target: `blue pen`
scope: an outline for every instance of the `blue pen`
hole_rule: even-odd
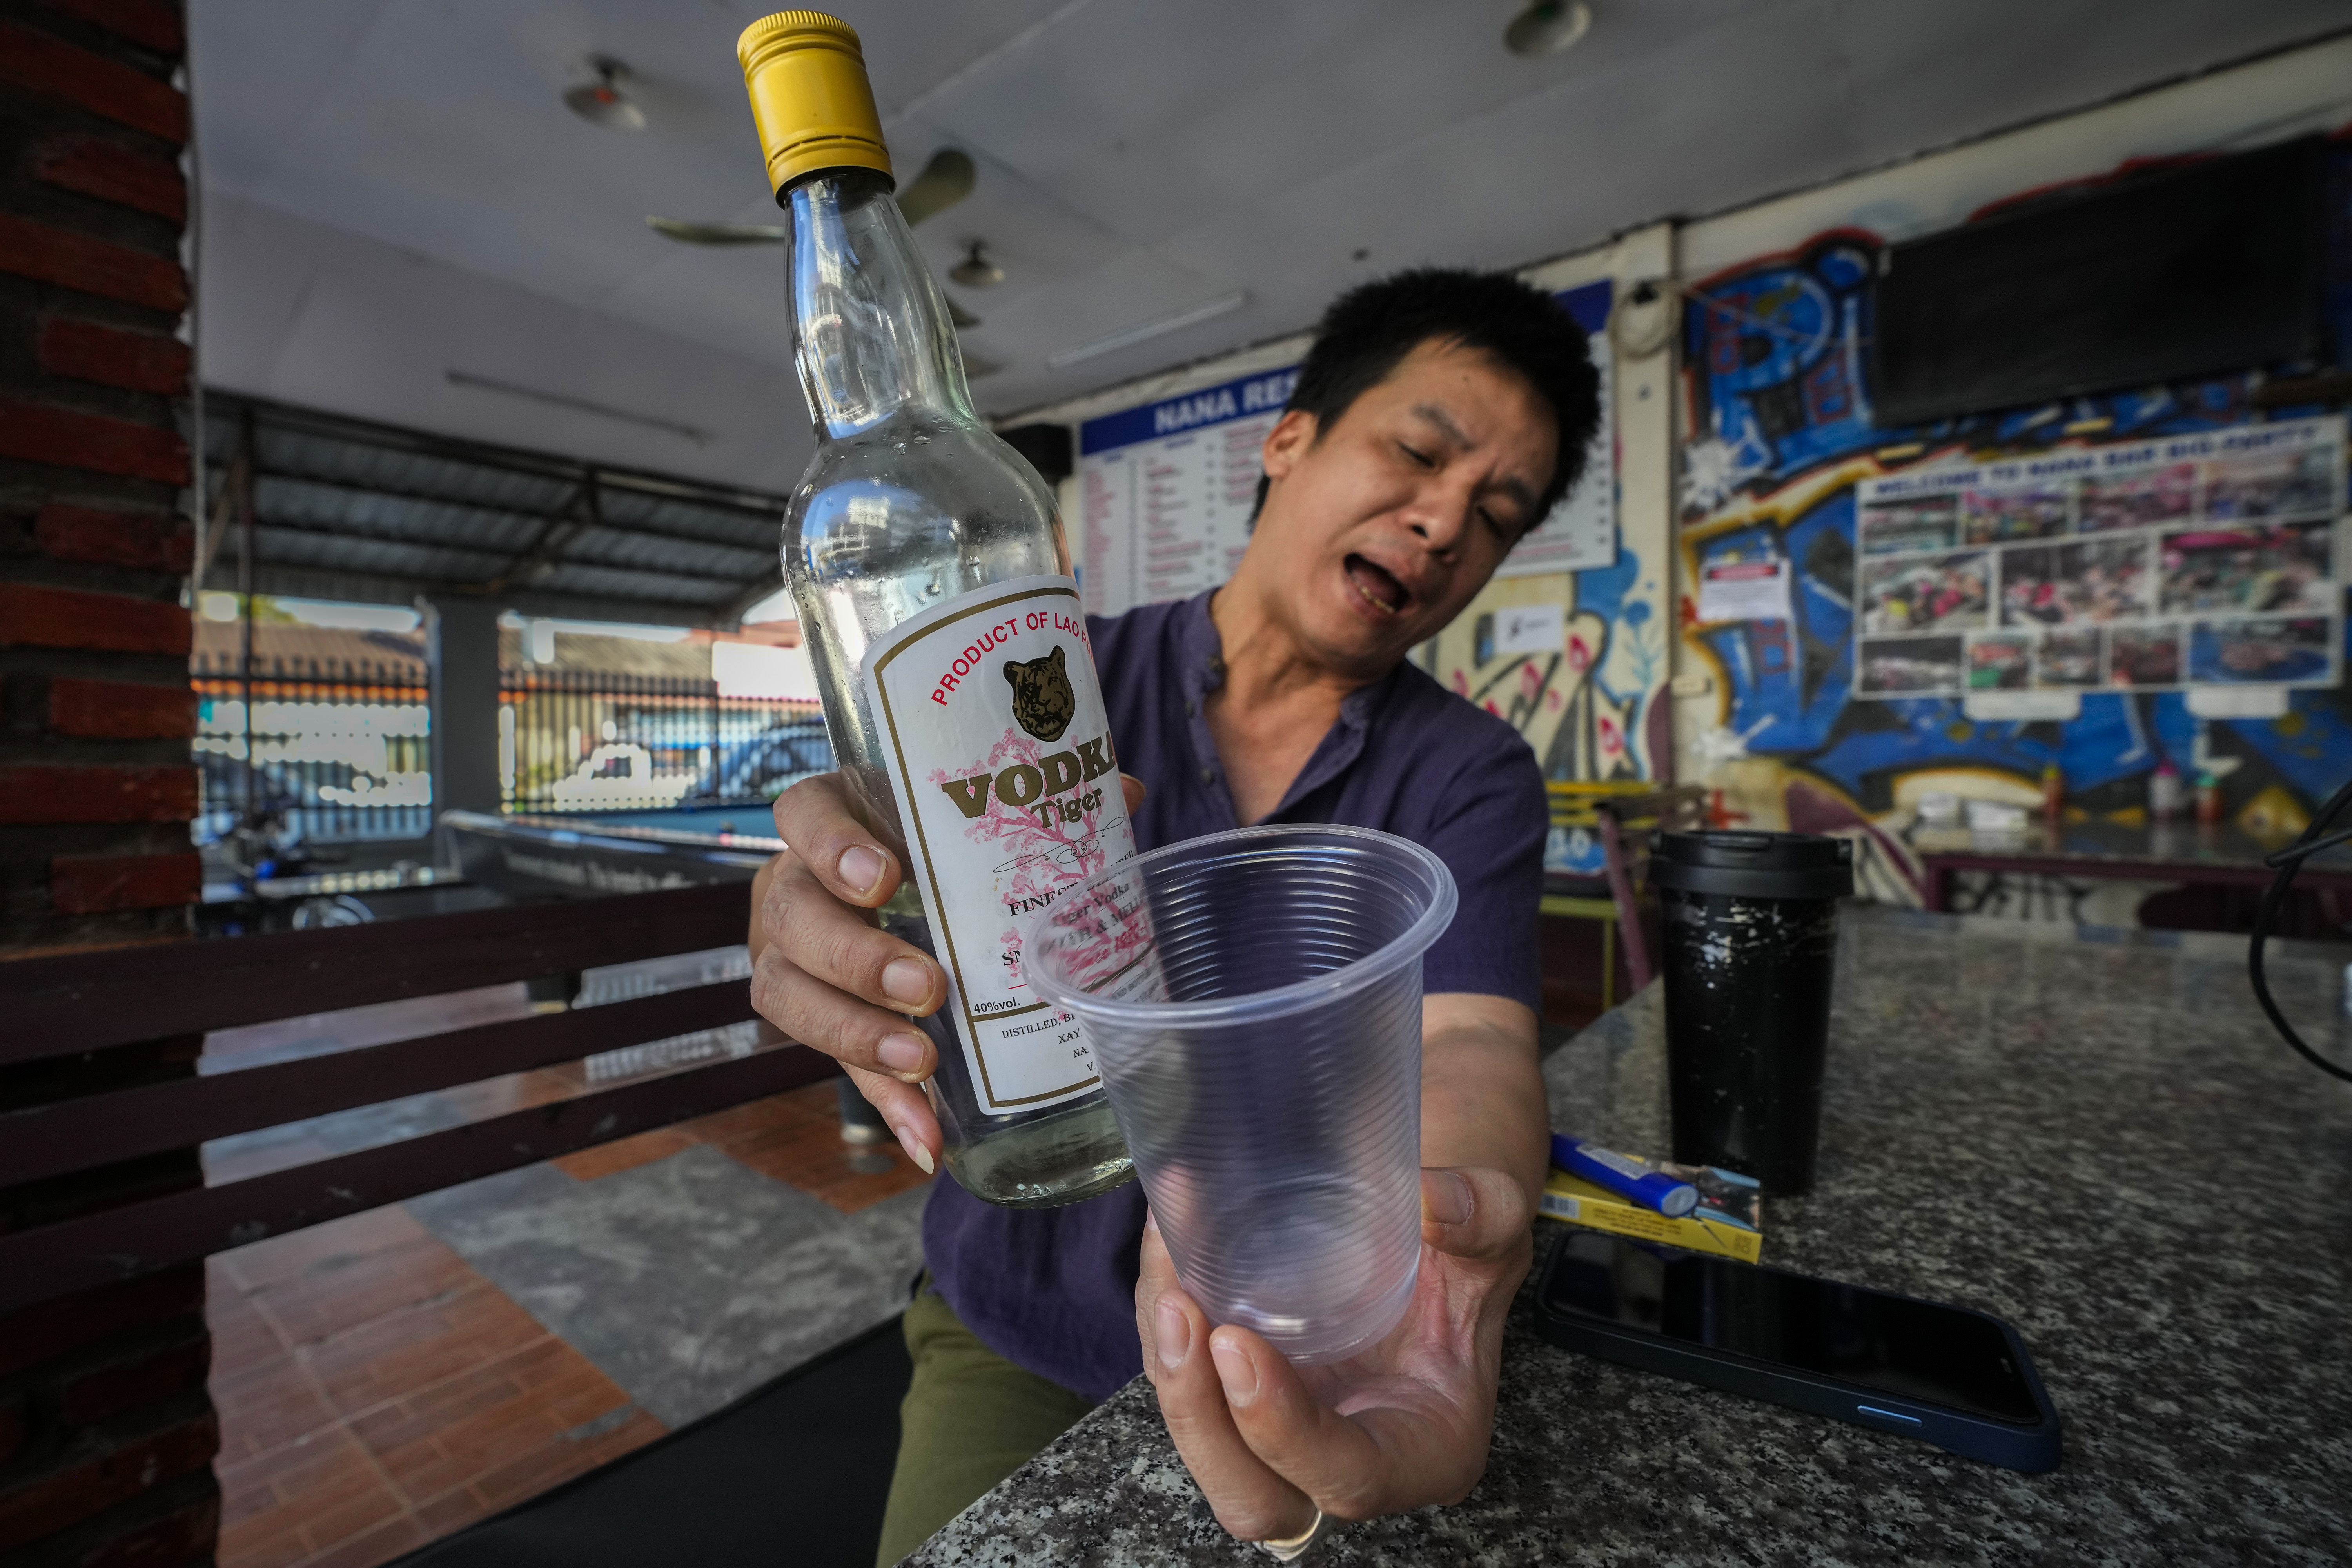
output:
[[[1639,1160],[1597,1147],[1565,1134],[1552,1134],[1551,1146],[1555,1163],[1570,1173],[1672,1218],[1686,1215],[1697,1205],[1699,1194],[1696,1186],[1652,1167]]]

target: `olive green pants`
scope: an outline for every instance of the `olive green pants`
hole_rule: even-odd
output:
[[[896,1563],[1094,1407],[1088,1400],[1009,1362],[982,1344],[936,1291],[925,1289],[904,1313],[903,1331],[913,1366],[911,1384],[901,1405],[902,1435],[877,1556],[877,1568]]]

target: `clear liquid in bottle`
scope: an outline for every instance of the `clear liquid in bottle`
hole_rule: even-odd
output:
[[[949,973],[948,1001],[920,1025],[937,1047],[940,1067],[927,1085],[951,1173],[972,1194],[1003,1205],[1049,1207],[1122,1184],[1133,1173],[1077,1023],[1034,996],[1020,973],[1020,932],[1059,891],[1135,851],[1065,536],[1050,489],[973,411],[945,304],[897,206],[854,33],[833,18],[797,11],[754,24],[739,46],[769,163],[790,221],[793,343],[819,445],[788,506],[782,552],[839,762],[867,825],[898,857],[907,879],[880,913],[884,928],[929,952]]]

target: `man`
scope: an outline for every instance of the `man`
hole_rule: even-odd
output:
[[[1575,479],[1598,417],[1598,385],[1582,333],[1553,300],[1507,277],[1430,269],[1358,288],[1329,308],[1284,416],[1268,435],[1253,540],[1231,581],[1212,595],[1092,623],[1091,635],[1118,756],[1139,779],[1124,781],[1140,848],[1261,821],[1337,822],[1397,832],[1438,852],[1457,880],[1460,913],[1424,961],[1423,1133],[1424,1251],[1415,1300],[1386,1342],[1351,1362],[1298,1371],[1246,1329],[1213,1326],[1179,1287],[1136,1185],[1057,1210],[998,1209],[941,1180],[925,1214],[929,1284],[906,1317],[915,1371],[879,1561],[894,1562],[1139,1370],[1150,1376],[1174,1442],[1223,1524],[1243,1540],[1288,1542],[1339,1520],[1461,1499],[1481,1474],[1491,1431],[1504,1313],[1531,1259],[1529,1220],[1549,1158],[1537,1060],[1535,919],[1548,811],[1538,764],[1520,737],[1404,662],[1409,650],[1449,624]],[[942,1004],[946,980],[933,960],[866,921],[898,886],[901,867],[853,815],[841,781],[829,775],[787,791],[775,812],[788,850],[761,874],[754,915],[755,1005],[783,1029],[839,1058],[919,1165],[931,1169],[940,1133],[919,1088],[937,1055],[905,1022]]]

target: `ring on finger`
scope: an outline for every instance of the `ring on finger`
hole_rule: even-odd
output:
[[[1329,1521],[1327,1515],[1318,1507],[1314,1520],[1306,1531],[1291,1538],[1264,1539],[1252,1542],[1261,1551],[1277,1561],[1288,1563],[1299,1559],[1328,1532]]]

